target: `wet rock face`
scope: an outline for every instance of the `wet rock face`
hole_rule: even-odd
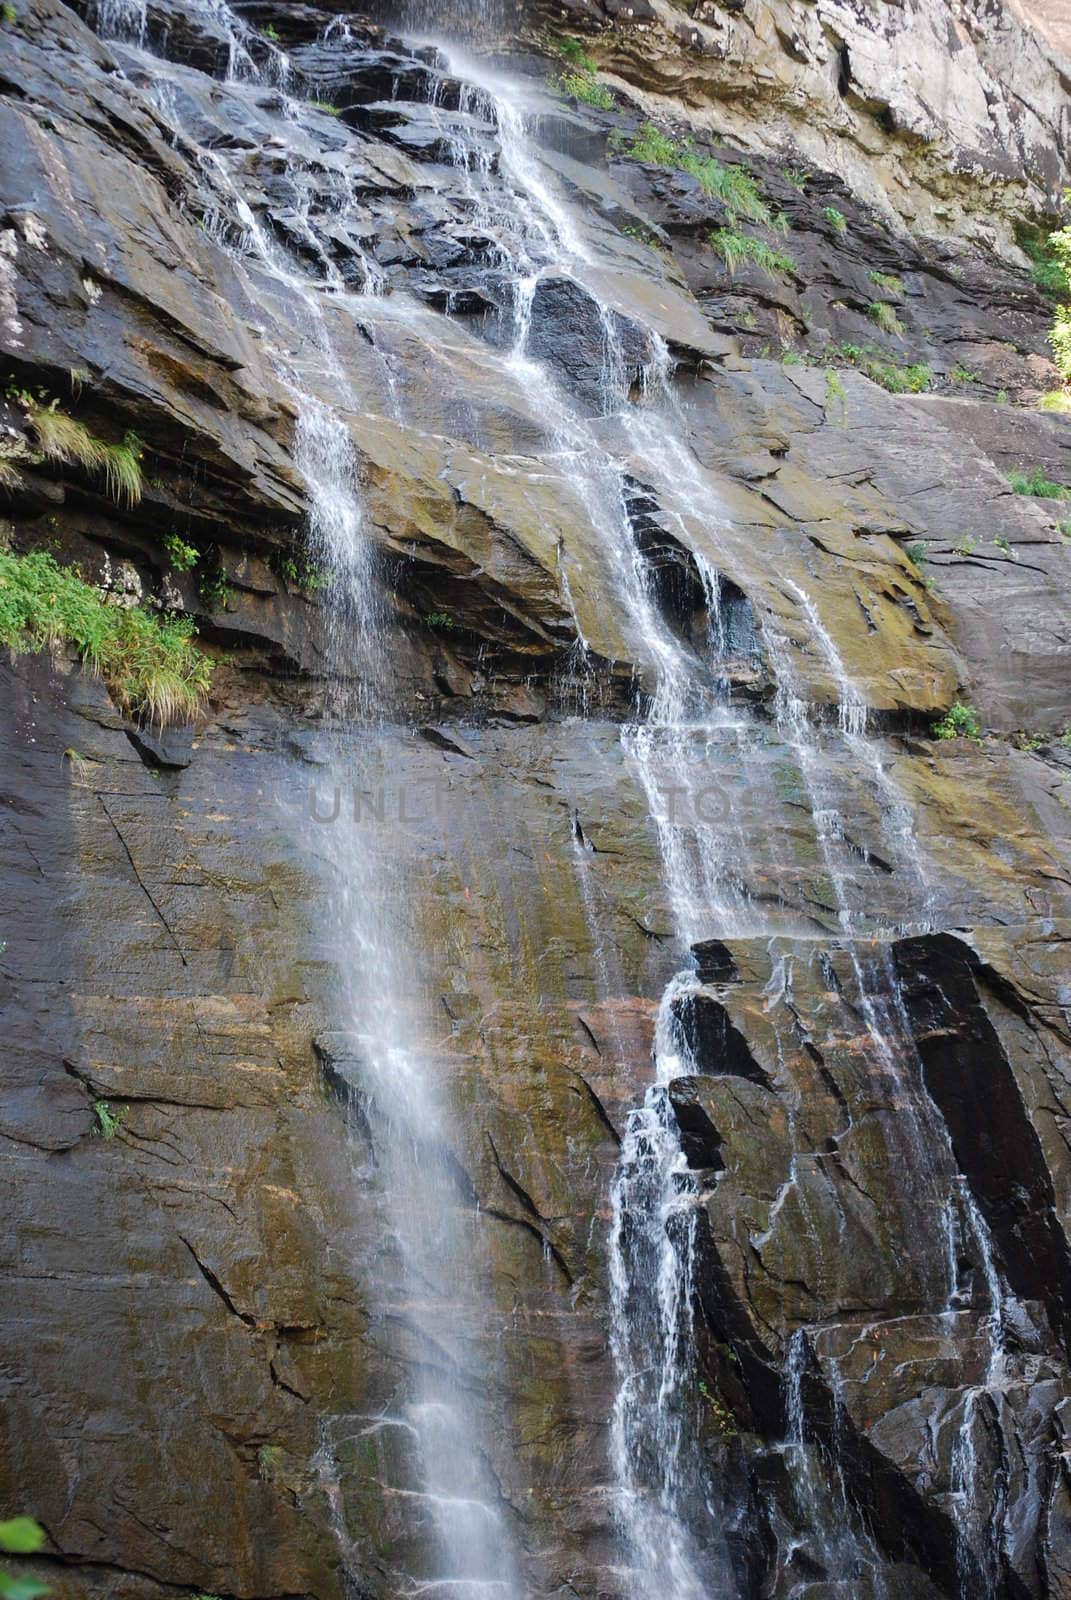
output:
[[[93,34],[99,7],[23,0],[0,30],[0,390],[31,388],[112,440],[134,428],[146,447],[142,504],[119,508],[77,467],[35,460],[25,408],[5,397],[0,426],[24,479],[0,504],[4,542],[52,550],[108,595],[191,615],[219,664],[207,713],[185,731],[132,726],[64,653],[0,663],[0,1015],[6,1312],[0,1514],[32,1511],[49,1533],[41,1573],[59,1597],[391,1597],[428,1578],[433,1522],[406,1416],[429,1369],[454,1373],[487,1446],[470,1489],[502,1509],[527,1594],[631,1600],[612,1496],[609,1198],[629,1116],[649,1086],[658,997],[682,966],[695,977],[674,1006],[678,1067],[663,1089],[698,1198],[691,1409],[705,1491],[685,1511],[700,1548],[722,1544],[732,1593],[858,1599],[864,1570],[895,1600],[1058,1596],[1071,1575],[1067,1034],[1068,558],[1058,505],[1009,492],[1014,469],[1071,483],[1067,424],[1030,407],[1048,383],[1048,305],[1009,250],[1006,223],[1046,193],[1065,149],[1048,58],[1002,10],[691,7],[566,0],[567,23],[616,76],[740,142],[701,147],[731,164],[789,131],[810,173],[756,153],[747,168],[789,226],[790,271],[729,270],[709,239],[733,219],[693,176],[624,154],[655,101],[591,110],[547,91],[560,63],[526,58],[533,7],[492,14],[524,71],[529,155],[578,229],[569,275],[531,215],[517,222],[510,131],[447,53],[397,37],[398,19],[305,5],[147,5],[143,51]],[[384,1184],[385,1129],[351,981],[363,950],[342,916],[357,861],[405,936],[411,968],[397,1016],[455,1112],[448,1133],[412,1148],[411,1183],[434,1171],[471,1251],[433,1339],[421,1324]],[[301,429],[327,406],[354,449],[377,663],[332,625],[344,597],[306,515],[325,464]],[[623,597],[632,560],[661,629],[720,705],[713,729],[694,731],[687,785],[669,758],[642,768],[620,722],[644,709],[661,665]],[[666,817],[688,840],[715,823],[725,877],[763,935],[732,938],[712,905],[691,953],[679,940],[665,870]],[[830,342],[929,367],[934,393],[896,395],[827,356]],[[990,729],[1048,736],[1038,749],[925,738],[928,721],[962,696]],[[370,696],[384,725],[341,733],[332,713]],[[875,272],[894,282],[898,335],[874,324]],[[507,266],[518,228],[533,269],[526,308]],[[921,38],[918,71],[940,61],[947,105],[904,63]],[[175,570],[166,533],[195,544],[197,566]],[[809,705],[805,742],[791,733],[791,699]],[[845,682],[872,714],[860,733]]]

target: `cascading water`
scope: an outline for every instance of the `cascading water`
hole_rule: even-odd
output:
[[[335,880],[325,944],[341,975],[350,1091],[371,1144],[373,1165],[363,1173],[381,1195],[385,1239],[380,1277],[368,1287],[381,1325],[401,1329],[399,1353],[412,1373],[394,1405],[373,1416],[325,1424],[317,1465],[344,1559],[361,1559],[361,1540],[348,1529],[338,1463],[341,1447],[362,1434],[394,1434],[403,1480],[386,1491],[410,1497],[429,1549],[412,1569],[403,1550],[398,1582],[409,1591],[468,1600],[520,1600],[513,1540],[474,1417],[471,1393],[482,1385],[473,1354],[482,1244],[472,1194],[451,1150],[451,1108],[438,1091],[426,1041],[428,1008],[421,991],[417,933],[405,915],[413,900],[406,876],[349,804],[316,840]],[[154,102],[198,159],[210,188],[221,196],[213,231],[218,243],[230,240],[235,266],[296,309],[302,345],[275,357],[297,408],[294,459],[308,490],[308,553],[327,573],[327,654],[334,681],[334,758],[338,789],[353,797],[377,784],[384,680],[381,575],[364,529],[355,451],[343,414],[313,393],[305,373],[317,359],[335,403],[351,411],[359,404],[336,352],[337,309],[356,315],[363,305],[332,267],[330,245],[305,214],[302,222],[316,271],[303,275],[267,235],[242,187],[240,167],[195,142],[195,128],[180,121],[182,70],[151,58]],[[283,54],[252,33],[222,0],[198,0],[198,8],[228,39],[227,81],[234,87],[284,83],[290,68]],[[100,29],[131,47],[145,40],[145,8],[123,0],[103,0],[98,18]],[[364,295],[375,294],[382,281],[366,261]],[[141,71],[141,51],[130,49],[129,70]],[[287,120],[297,124],[302,107],[287,103]],[[353,201],[343,181],[339,210]]]
[[[997,1574],[977,1495],[979,1411],[997,1398],[1008,1368],[1001,1285],[987,1231],[955,1171],[935,1110],[920,1087],[879,917],[870,913],[849,844],[823,730],[794,664],[792,643],[769,618],[761,633],[776,687],[773,722],[732,695],[723,541],[711,479],[692,453],[664,333],[649,329],[641,368],[623,352],[620,305],[582,211],[539,154],[529,91],[452,52],[448,72],[461,83],[456,112],[432,98],[474,233],[484,234],[497,308],[482,328],[496,372],[540,395],[545,457],[562,474],[595,535],[637,667],[635,711],[620,735],[625,759],[647,801],[659,842],[678,962],[698,939],[802,934],[828,913],[847,947],[881,1097],[901,1110],[882,1119],[883,1136],[919,1190],[904,1198],[905,1228],[942,1217],[928,1298],[950,1308],[958,1291],[957,1253],[983,1260],[990,1352],[984,1381],[963,1395],[950,1486],[963,1596],[993,1592]],[[391,1434],[411,1469],[391,1491],[407,1499],[436,1553],[430,1565],[404,1572],[405,1591],[480,1600],[523,1593],[514,1541],[477,1423],[480,1240],[472,1194],[452,1153],[454,1113],[431,1060],[408,877],[368,831],[344,816],[320,840],[337,885],[327,943],[343,975],[349,1083],[373,1152],[367,1179],[380,1192],[385,1245],[374,1292],[377,1316],[415,1373],[392,1405],[327,1429],[319,1464],[344,1555],[354,1547],[337,1472],[352,1433]],[[617,1374],[609,1447],[626,1591],[631,1600],[692,1600],[735,1591],[725,1523],[702,1453],[702,1382],[693,1332],[703,1179],[687,1162],[668,1087],[698,1070],[679,1020],[698,983],[690,968],[671,977],[657,1009],[653,1083],[628,1118],[611,1194],[609,1338]],[[347,411],[405,415],[406,400],[385,363],[376,393],[355,394],[336,343],[366,321],[419,330],[428,314],[402,293],[372,306],[387,278],[351,229],[361,292],[336,267],[333,241],[312,208],[311,184],[287,221],[299,248],[284,251],[264,228],[256,187],[223,142],[196,155],[220,210],[205,225],[231,249],[252,301],[264,289],[293,307],[294,346],[273,352],[298,411],[294,458],[309,490],[309,550],[329,572],[337,747],[347,792],[376,785],[380,760],[384,618],[380,571],[366,536]],[[792,757],[809,805],[815,846],[830,885],[831,907],[757,906],[747,872],[762,853],[733,800],[765,781],[754,752],[775,737]],[[810,1434],[804,1396],[809,1330],[783,1329],[784,1454],[800,1511],[831,1579],[851,1584],[864,1570],[876,1596],[878,1555]],[[867,738],[867,708],[804,586],[786,579],[785,597],[836,687],[839,725],[828,734],[870,772],[891,854],[925,906],[928,880],[907,809]],[[593,402],[582,405],[538,347],[540,291],[559,278],[591,298],[602,334]],[[204,13],[227,34],[230,79],[285,85],[289,64],[217,0],[199,0]],[[344,158],[315,154],[336,224],[355,221],[361,206]],[[133,45],[145,40],[146,8],[132,0],[100,0],[100,30]],[[680,562],[702,638],[665,604],[658,562]],[[179,110],[182,69],[157,74],[156,104],[191,147]],[[299,150],[306,108],[284,95],[275,128],[288,156]],[[636,504],[650,488],[668,544],[637,528]],[[598,919],[579,825],[574,835],[584,903],[593,927]],[[806,1156],[799,1148],[767,1221],[772,1234]],[[790,999],[789,968],[783,956],[770,1007]],[[567,561],[559,560],[559,582],[575,619]],[[346,22],[334,22],[324,39],[346,46]],[[590,653],[578,623],[576,677]]]

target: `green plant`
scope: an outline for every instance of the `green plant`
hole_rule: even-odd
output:
[[[192,716],[202,705],[211,681],[212,663],[193,643],[193,619],[166,616],[159,621],[142,608],[107,604],[99,592],[69,569],[60,568],[50,554],[41,550],[23,556],[0,550],[0,644],[17,651],[32,651],[73,643],[87,668],[101,676],[120,708],[162,723]]]
[[[599,83],[587,73],[575,71],[561,74],[557,81],[557,89],[564,95],[602,111],[612,110],[614,104],[611,92],[605,85]]]
[[[698,1391],[706,1406],[709,1418],[716,1433],[723,1439],[735,1439],[738,1435],[738,1428],[732,1412],[719,1397],[713,1395],[705,1381],[699,1380]]]
[[[910,562],[921,572],[926,562],[926,544],[921,541],[917,541],[905,547],[905,554]]]
[[[844,214],[837,208],[831,205],[827,205],[821,209],[821,214],[825,221],[838,233],[844,232],[847,225]]]
[[[44,1530],[32,1518],[20,1516],[0,1523],[0,1551],[12,1555],[33,1555],[39,1552],[44,1544],[45,1536]],[[15,1576],[0,1570],[0,1600],[39,1600],[51,1592],[47,1586],[30,1577]]]
[[[1018,556],[1013,550],[1007,538],[1003,535],[999,535],[994,537],[992,541],[993,545],[1003,553],[1012,559],[1017,560]]]
[[[0,489],[7,493],[13,493],[22,487],[23,479],[17,468],[12,464],[10,460],[0,456]]]
[[[433,630],[453,631],[459,626],[450,614],[443,612],[434,612],[426,615],[423,620],[426,626]]]
[[[1004,389],[1000,389],[995,396],[995,404],[1002,406],[1007,406],[1009,402],[1008,392]]]
[[[918,393],[928,388],[932,377],[931,369],[925,363],[899,365],[895,360],[886,360],[873,346],[861,347],[851,343],[829,346],[823,355],[826,360],[852,366],[863,372],[866,376],[892,393]]]
[[[1041,395],[1037,403],[1039,409],[1044,412],[1063,414],[1071,413],[1071,389],[1060,389],[1047,392]]]
[[[278,42],[279,38],[279,34],[272,23],[268,22],[263,28],[263,33],[266,38],[273,42]]]
[[[581,71],[590,74],[594,74],[596,70],[596,63],[586,52],[581,42],[573,37],[567,36],[556,43],[556,48],[562,58]]]
[[[901,298],[905,293],[905,286],[902,279],[898,275],[884,273],[876,270],[868,271],[868,280],[885,293]]]
[[[624,149],[625,158],[640,162],[685,171],[695,178],[705,193],[721,200],[733,218],[740,216],[759,223],[769,223],[771,219],[769,207],[762,197],[755,179],[742,167],[725,165],[694,150],[690,141],[677,141],[649,122],[643,124],[635,138]]]
[[[1061,537],[1066,540],[1071,540],[1071,520],[1062,521],[1057,524],[1058,531]]]
[[[103,1100],[96,1100],[92,1108],[97,1124],[95,1131],[102,1138],[109,1141],[113,1139],[127,1116],[129,1108],[123,1107],[114,1113],[107,1102]]]
[[[200,554],[196,547],[183,541],[175,532],[163,535],[162,544],[172,568],[179,571],[190,571],[196,566]]]
[[[265,1445],[260,1447],[257,1454],[258,1474],[262,1481],[270,1482],[274,1480],[281,1462],[283,1453],[282,1448],[276,1445]]]
[[[825,404],[827,409],[831,408],[834,403],[839,403],[843,414],[846,409],[847,399],[845,390],[835,369],[827,368],[825,372]]]
[[[341,112],[340,108],[332,103],[315,99],[311,99],[305,102],[307,106],[322,113],[335,117],[340,116]]]
[[[1031,473],[1011,472],[1008,479],[1010,487],[1015,494],[1050,499],[1062,499],[1071,498],[1071,489],[1046,478],[1041,469],[1036,469]]]
[[[780,273],[789,274],[795,272],[795,263],[792,257],[783,252],[775,250],[766,242],[731,229],[718,229],[709,236],[709,242],[726,263],[731,275],[744,260],[752,262],[772,278]]]
[[[144,450],[136,434],[129,430],[121,443],[108,443],[98,438],[83,424],[59,409],[56,400],[44,406],[21,391],[15,396],[28,414],[28,421],[42,459],[67,465],[77,464],[88,472],[103,474],[107,492],[118,502],[132,506],[140,500],[142,491],[141,458]]]
[[[1022,232],[1019,239],[1020,246],[1031,261],[1033,280],[1043,292],[1055,296],[1071,295],[1071,277],[1066,253],[1058,241],[1059,230],[1055,233],[1043,234],[1033,229]]]
[[[805,190],[806,186],[812,175],[810,171],[799,169],[787,168],[783,175],[786,181],[793,187],[801,191]]]
[[[784,366],[794,366],[803,364],[803,358],[798,351],[787,349],[783,351],[781,359]]]
[[[977,538],[973,536],[964,536],[959,543],[954,548],[956,554],[966,557],[971,555],[977,546]]]
[[[12,25],[18,21],[16,8],[10,0],[4,0],[4,3],[0,4],[0,20],[5,24]]]
[[[199,576],[198,591],[200,599],[210,610],[223,610],[227,608],[232,598],[232,591],[221,568],[217,566],[211,570],[202,570]]]
[[[978,375],[960,363],[956,363],[948,373],[948,381],[958,385],[969,385],[978,382]]]
[[[962,737],[973,739],[980,739],[980,730],[977,716],[972,708],[960,702],[955,702],[943,716],[931,724],[931,736],[937,739],[946,740]]]
[[[893,306],[885,302],[871,302],[867,308],[867,314],[881,329],[891,335],[899,337],[903,335],[904,328]]]

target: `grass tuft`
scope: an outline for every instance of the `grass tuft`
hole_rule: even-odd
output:
[[[1009,473],[1009,484],[1014,494],[1050,499],[1071,499],[1071,489],[1046,478],[1041,469],[1035,469],[1030,475],[1019,472]]]
[[[898,297],[903,297],[906,291],[903,280],[897,275],[884,273],[876,270],[870,270],[867,279],[884,293]]]
[[[847,226],[845,215],[837,208],[829,204],[821,209],[821,214],[825,221],[838,233],[843,233]]]
[[[1059,389],[1046,392],[1041,395],[1037,403],[1039,409],[1044,412],[1062,414],[1071,414],[1071,389]]]
[[[871,302],[867,308],[867,315],[879,327],[885,332],[896,337],[901,337],[904,332],[904,327],[898,316],[894,307],[886,302]]]
[[[636,137],[623,151],[627,159],[683,171],[695,178],[705,193],[722,201],[734,218],[743,217],[758,223],[769,224],[772,220],[769,207],[763,198],[754,177],[742,167],[725,165],[696,151],[688,140],[677,141],[649,122],[643,124]]]
[[[560,93],[599,110],[606,111],[613,109],[614,101],[609,89],[604,85],[597,82],[594,77],[585,72],[574,71],[561,74],[557,81],[556,87]]]
[[[709,235],[709,241],[725,262],[731,275],[742,262],[752,262],[772,278],[780,274],[792,274],[795,270],[795,262],[787,253],[775,250],[767,242],[731,229],[720,229]]]
[[[48,461],[66,465],[77,465],[90,474],[103,474],[107,491],[118,503],[137,504],[142,495],[141,442],[133,432],[128,432],[121,443],[113,444],[99,439],[82,423],[57,408],[55,403],[46,407],[32,406],[29,415],[29,423],[41,455]]]
[[[203,704],[211,682],[211,661],[193,644],[194,626],[192,619],[170,616],[157,620],[142,608],[109,605],[96,590],[70,570],[59,567],[49,553],[39,551],[23,556],[0,550],[0,644],[16,651],[33,651],[73,643],[87,668],[102,677],[116,703],[124,710],[162,724],[190,718]]]

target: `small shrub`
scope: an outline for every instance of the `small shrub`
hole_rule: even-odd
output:
[[[956,554],[965,557],[970,556],[974,551],[977,545],[977,538],[972,536],[964,536],[959,543],[954,548]]]
[[[581,42],[575,38],[568,36],[558,41],[556,47],[558,52],[565,61],[582,72],[593,75],[597,69],[595,61],[587,54]]]
[[[1009,403],[1008,391],[1002,389],[997,392],[995,399],[995,404],[1006,407]]]
[[[443,612],[433,612],[424,617],[425,625],[431,630],[453,631],[459,626],[450,614]]]
[[[888,274],[872,269],[868,274],[868,280],[883,292],[898,297],[903,297],[905,293],[905,286],[901,278],[893,274]]]
[[[838,208],[829,205],[822,208],[821,215],[834,231],[838,233],[843,233],[847,225],[845,216]]]
[[[956,363],[950,370],[948,374],[948,379],[951,383],[962,386],[978,383],[978,375],[960,363]]]
[[[922,571],[926,561],[926,544],[921,541],[917,541],[905,547],[905,553],[908,559],[918,570]]]
[[[904,334],[904,328],[893,306],[885,302],[871,302],[867,308],[867,314],[882,330],[898,338]]]
[[[4,3],[0,4],[0,21],[7,25],[14,25],[17,21],[17,12],[15,6],[8,0],[4,0]]]
[[[1030,475],[1019,472],[1009,473],[1009,484],[1014,494],[1050,499],[1064,499],[1071,498],[1071,489],[1046,478],[1041,469],[1035,469]]]
[[[811,171],[789,168],[783,174],[785,181],[798,190],[803,191],[812,175]]]
[[[977,716],[973,709],[963,703],[955,702],[943,717],[933,722],[931,726],[931,736],[940,740],[947,740],[963,737],[978,740],[981,736]]]
[[[709,241],[725,262],[731,275],[744,260],[752,262],[772,278],[779,274],[792,274],[795,270],[795,263],[792,257],[774,249],[764,241],[729,229],[720,229],[709,235]]]
[[[1061,414],[1071,414],[1071,390],[1065,389],[1059,389],[1046,392],[1041,395],[1037,403],[1039,409],[1043,412]]]
[[[274,43],[278,42],[279,38],[278,31],[272,23],[268,22],[263,28],[263,33],[265,37]]]
[[[608,88],[584,72],[571,72],[562,74],[557,81],[557,89],[564,95],[599,110],[606,111],[613,109],[613,98]]]
[[[115,1137],[128,1113],[128,1108],[124,1107],[114,1113],[106,1101],[98,1100],[93,1103],[93,1111],[97,1124],[95,1131],[102,1138],[109,1141]]]
[[[59,567],[51,555],[41,550],[22,557],[0,550],[0,644],[16,651],[34,651],[71,642],[87,668],[101,676],[119,707],[163,723],[192,716],[204,701],[211,680],[212,662],[192,644],[194,629],[192,619],[168,617],[158,620],[141,608],[109,605],[95,588],[81,580],[74,571]]]
[[[784,366],[794,366],[803,364],[803,359],[799,352],[789,349],[783,352],[781,359]],[[753,325],[754,319],[751,320]]]
[[[179,571],[190,571],[196,566],[200,554],[196,547],[184,541],[174,532],[164,535],[162,542],[166,554],[172,568]]]
[[[232,591],[221,568],[217,566],[211,570],[202,570],[199,576],[198,591],[202,603],[211,610],[226,610],[232,598]]]

